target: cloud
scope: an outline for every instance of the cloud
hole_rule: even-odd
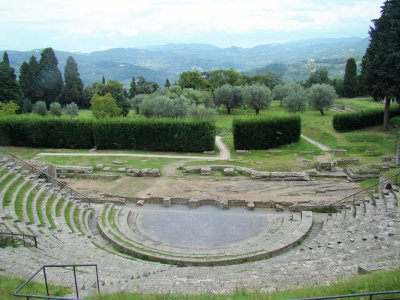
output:
[[[60,37],[73,41],[102,39],[109,41],[128,40],[132,41],[135,37],[142,39],[147,36],[153,36],[154,42],[190,40],[196,41],[196,37],[218,33],[221,37],[221,44],[224,44],[224,34],[242,36],[256,32],[264,32],[273,35],[297,32],[303,34],[309,31],[318,31],[322,34],[342,31],[342,36],[358,35],[363,28],[366,36],[370,20],[379,16],[380,6],[383,0],[333,0],[329,2],[313,0],[282,0],[278,1],[256,0],[153,0],[140,1],[136,0],[95,0],[45,0],[29,1],[15,0],[0,2],[0,26],[8,32],[11,40],[18,38],[23,39],[24,33],[37,35],[39,42],[41,34],[45,32],[47,37],[60,41]],[[0,37],[0,44],[7,43],[7,38]]]

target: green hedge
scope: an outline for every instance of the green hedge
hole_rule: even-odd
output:
[[[2,136],[0,139],[1,144],[6,145],[33,147],[60,148],[92,148],[94,145],[92,135],[92,121],[88,120],[75,120],[63,118],[51,117],[44,117],[28,115],[0,118],[0,132]]]
[[[381,109],[374,109],[370,110],[363,110],[354,112],[335,114],[332,122],[333,128],[337,131],[349,131],[383,124],[384,115],[384,111]],[[390,117],[399,116],[400,114],[400,110],[398,106],[390,108]]]
[[[54,148],[92,148],[95,144],[100,149],[125,149],[171,151],[202,152],[214,149],[215,137],[215,123],[204,121],[160,119],[139,119],[135,120],[125,119],[85,120],[79,119],[75,120],[64,118],[34,116],[30,115],[17,116],[0,118],[0,145]]]
[[[233,130],[234,146],[237,150],[260,149],[265,149],[277,147],[282,145],[294,143],[300,141],[301,127],[301,120],[299,116],[293,116],[258,117],[235,119],[233,121]]]
[[[215,123],[205,121],[183,120],[159,119],[139,119],[135,120],[123,119],[105,119],[93,123],[93,132],[95,143],[99,149],[130,149],[160,151],[197,152],[209,151],[214,149],[215,140]]]

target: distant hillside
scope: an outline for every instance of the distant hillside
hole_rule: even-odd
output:
[[[161,84],[168,78],[173,82],[178,79],[181,72],[191,70],[207,71],[219,68],[232,68],[250,74],[264,73],[268,71],[273,71],[283,74],[284,79],[288,81],[295,81],[307,78],[310,72],[318,67],[326,67],[332,76],[342,76],[344,71],[344,65],[348,57],[354,57],[360,61],[368,45],[368,39],[354,38],[346,38],[334,39],[322,38],[320,39],[303,40],[286,43],[261,45],[250,48],[231,47],[227,48],[220,48],[212,45],[200,44],[169,44],[143,47],[139,49],[131,48],[118,48],[88,53],[72,53],[60,51],[56,51],[60,69],[63,70],[67,56],[72,55],[78,63],[80,73],[85,84],[101,80],[102,76],[118,80],[128,84],[133,76],[143,76],[149,80],[155,81]],[[12,66],[18,71],[20,65],[32,55],[40,59],[40,50],[26,51],[8,51]]]

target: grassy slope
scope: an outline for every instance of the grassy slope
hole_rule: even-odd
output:
[[[13,293],[24,281],[24,279],[19,279],[0,275],[0,300],[13,300],[19,298],[13,297]],[[21,292],[26,293],[35,294],[46,295],[45,285],[41,284],[35,282],[30,284]],[[56,286],[51,285],[49,290],[52,296],[63,296],[68,294],[72,291],[68,288]]]

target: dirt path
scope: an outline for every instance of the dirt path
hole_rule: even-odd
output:
[[[219,150],[220,154],[219,156],[195,156],[173,155],[169,155],[147,154],[141,154],[119,153],[93,153],[95,152],[87,153],[70,153],[64,152],[52,153],[46,152],[38,153],[37,156],[60,156],[79,157],[77,156],[84,157],[91,157],[95,156],[100,157],[134,157],[157,158],[166,158],[177,159],[200,160],[230,160],[230,153],[229,149],[222,141],[221,137],[217,136],[215,141],[216,145]]]
[[[302,135],[300,136],[308,142],[316,146],[323,151],[330,151],[333,149],[329,147],[314,140],[304,135]]]

